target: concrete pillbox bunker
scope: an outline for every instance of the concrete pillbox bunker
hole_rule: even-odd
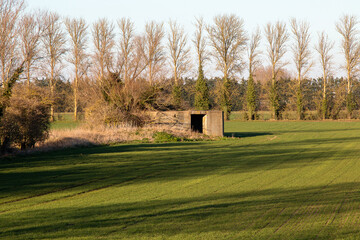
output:
[[[156,112],[149,112],[150,117],[153,124],[158,125],[164,125],[172,127],[176,129],[183,130],[190,130],[198,132],[203,133],[210,136],[218,136],[222,137],[224,134],[224,115],[222,111],[160,111]]]

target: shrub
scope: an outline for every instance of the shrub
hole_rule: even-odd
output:
[[[93,93],[92,100],[85,109],[87,121],[97,126],[99,125],[112,126],[127,124],[134,126],[140,127],[144,125],[148,119],[146,114],[144,114],[145,111],[152,108],[157,97],[158,89],[154,86],[144,80],[130,81],[125,84],[116,76],[110,75],[101,88],[96,85],[89,87],[88,91],[92,91]]]
[[[155,132],[152,137],[153,137],[154,141],[157,143],[172,142],[176,142],[181,141],[181,138],[179,138],[169,133],[162,131],[164,132]]]
[[[35,89],[28,89],[24,90],[17,88],[10,100],[10,105],[6,110],[0,124],[0,135],[8,140],[7,146],[14,145],[23,149],[34,147],[37,142],[45,140],[48,136],[50,124],[49,104],[44,101],[43,96],[40,92]]]

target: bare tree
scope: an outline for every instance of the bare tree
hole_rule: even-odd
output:
[[[0,0],[0,64],[1,78],[0,85],[3,87],[8,80],[12,75],[16,68],[18,58],[17,57],[17,37],[18,29],[17,24],[19,20],[21,13],[24,8],[24,0]]]
[[[59,15],[53,12],[48,12],[44,14],[43,22],[44,26],[44,30],[43,35],[41,39],[43,43],[46,54],[46,60],[48,65],[48,69],[50,90],[50,96],[52,101],[54,101],[55,81],[55,77],[59,76],[60,70],[62,66],[61,61],[63,59],[63,55],[67,52],[65,47],[66,41],[65,34],[62,28],[62,22]],[[51,103],[51,107],[50,111],[51,119],[54,120],[54,110],[53,103]]]
[[[303,119],[304,115],[303,97],[302,86],[302,82],[308,72],[311,68],[313,64],[311,61],[310,38],[310,31],[309,33],[310,25],[308,22],[302,21],[304,22],[298,22],[295,18],[291,18],[291,27],[293,35],[294,41],[292,48],[293,56],[293,60],[296,66],[297,74],[297,90],[296,94],[297,98],[297,106],[298,118],[299,120]]]
[[[170,55],[170,63],[173,69],[173,73],[174,77],[175,85],[180,85],[179,81],[182,74],[186,72],[190,64],[190,50],[187,46],[187,37],[185,33],[184,34],[184,29],[175,22],[170,20],[169,24],[170,30],[168,37],[168,47]]]
[[[334,46],[334,42],[330,41],[328,36],[325,32],[321,32],[323,33],[319,34],[318,42],[315,48],[319,55],[319,58],[321,65],[323,73],[323,93],[322,108],[321,106],[323,119],[329,118],[328,117],[328,79],[331,73],[333,57],[334,56],[330,53]]]
[[[70,37],[70,45],[71,45],[69,62],[74,66],[74,70],[75,76],[73,84],[74,96],[74,117],[75,121],[77,120],[78,100],[78,82],[86,73],[88,65],[87,58],[88,56],[86,52],[87,44],[87,29],[88,27],[84,19],[80,18],[79,19],[75,19],[65,18],[65,25],[68,33]]]
[[[270,62],[271,66],[272,75],[271,84],[270,95],[269,93],[271,108],[273,112],[273,118],[278,119],[280,115],[280,102],[279,95],[277,89],[276,82],[278,73],[288,64],[282,60],[286,52],[286,43],[289,37],[286,28],[286,24],[279,21],[275,24],[268,23],[265,28],[265,32],[266,38],[268,44],[267,49],[268,58]]]
[[[220,104],[228,120],[231,111],[230,96],[230,78],[234,77],[234,74],[240,72],[243,66],[243,53],[245,49],[247,40],[246,33],[244,27],[244,21],[235,15],[219,15],[214,18],[214,24],[207,27],[208,35],[209,33],[210,44],[213,49],[212,55],[216,62],[217,69],[223,73],[223,81],[220,99]]]
[[[351,118],[352,112],[354,108],[354,101],[352,95],[352,82],[357,73],[359,64],[360,56],[360,47],[358,27],[359,22],[356,16],[344,15],[340,19],[336,24],[336,30],[341,34],[342,38],[342,50],[345,56],[345,65],[344,67],[347,73],[347,98],[346,102],[349,118]]]
[[[124,79],[125,83],[127,83],[129,79],[129,67],[130,63],[131,55],[134,49],[134,45],[133,41],[134,37],[134,23],[129,19],[123,18],[117,22],[120,29],[120,41],[119,48],[120,46],[121,64],[124,69]]]
[[[239,72],[243,64],[243,51],[245,50],[247,39],[245,30],[244,25],[244,21],[235,15],[219,15],[214,18],[214,24],[207,27],[211,45],[213,49],[212,55],[216,61],[217,69],[223,73],[223,78],[226,79],[233,77],[233,74]]]
[[[196,30],[193,41],[196,50],[198,61],[198,63],[199,67],[203,68],[204,62],[209,59],[209,53],[206,48],[207,46],[207,40],[204,34],[205,26],[206,28],[203,18],[196,18],[195,26]]]
[[[291,21],[291,27],[293,35],[295,42],[292,47],[293,55],[293,60],[296,66],[297,72],[297,81],[300,86],[301,82],[313,65],[311,61],[311,57],[310,42],[311,41],[309,29],[310,29],[310,24],[307,22],[298,22],[294,17]]]
[[[100,84],[103,84],[104,79],[106,75],[112,67],[113,63],[113,57],[114,53],[113,52],[115,44],[115,40],[114,25],[106,19],[100,19],[93,24],[92,31],[93,42],[95,47],[94,62],[95,60],[97,71],[97,77]]]
[[[41,23],[41,19],[42,15],[41,12],[36,12],[38,13],[27,14],[22,17],[19,30],[20,40],[21,52],[23,56],[25,68],[26,77],[28,86],[30,86],[31,76],[31,70],[36,61],[40,60],[40,46],[39,48],[41,35],[43,31],[43,27]]]
[[[135,35],[135,31],[134,24],[130,19],[123,18],[118,21],[118,25],[120,29],[120,35],[119,48],[120,52],[119,57],[119,61],[121,76],[124,80],[125,84],[136,79],[145,69],[147,65],[144,54],[144,46],[145,42],[144,37]]]
[[[254,76],[254,74],[258,68],[261,64],[261,59],[259,58],[261,54],[261,51],[259,50],[261,39],[261,33],[259,28],[257,28],[255,32],[252,35],[249,43],[248,50],[249,71],[249,75]]]
[[[164,37],[163,23],[157,23],[152,21],[146,24],[145,29],[145,34],[144,55],[147,63],[147,69],[148,79],[151,84],[154,84],[155,78],[161,67],[165,59],[164,46],[163,48],[162,41]]]
[[[170,20],[169,25],[170,31],[168,38],[169,61],[173,70],[174,82],[173,95],[174,105],[179,107],[181,102],[181,86],[180,81],[182,74],[186,72],[189,67],[190,63],[190,50],[187,46],[187,37],[185,33],[184,34],[184,29],[175,22]]]
[[[284,56],[286,52],[286,44],[289,37],[286,28],[286,24],[282,22],[278,22],[275,24],[268,23],[265,28],[265,32],[267,43],[268,43],[267,50],[268,57],[272,68],[272,83],[274,84],[277,79],[277,75],[288,63],[282,61]]]

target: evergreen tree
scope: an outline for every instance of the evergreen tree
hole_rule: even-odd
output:
[[[353,112],[356,107],[356,103],[355,103],[353,95],[351,91],[349,91],[346,97],[346,106],[348,114],[348,118],[351,119],[353,116]]]
[[[256,108],[257,96],[255,87],[255,83],[252,74],[250,74],[247,84],[246,100],[247,102],[248,118],[251,120],[255,120],[256,118]]]
[[[329,112],[328,97],[326,93],[324,93],[321,105],[321,111],[323,120],[328,119],[329,117]]]
[[[231,107],[230,97],[231,83],[229,79],[227,78],[226,77],[223,81],[222,89],[221,90],[220,103],[221,107],[224,112],[225,119],[228,120],[230,119]]]
[[[278,120],[280,117],[280,97],[278,92],[277,83],[276,81],[273,81],[270,89],[270,93],[269,95],[270,99],[270,103],[273,116],[274,120]]]
[[[304,110],[303,99],[303,95],[301,85],[299,85],[296,93],[297,101],[297,108],[298,120],[303,120],[304,118]]]
[[[195,105],[196,110],[209,110],[210,106],[209,99],[209,90],[208,86],[204,77],[202,66],[200,64],[199,69],[199,73],[196,85]]]
[[[172,96],[173,104],[174,106],[177,110],[181,108],[181,90],[182,90],[180,85],[176,84],[173,85]]]

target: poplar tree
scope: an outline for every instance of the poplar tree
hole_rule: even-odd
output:
[[[210,44],[213,49],[212,57],[216,60],[217,70],[221,71],[223,75],[223,78],[220,90],[219,102],[221,107],[224,112],[225,118],[228,120],[231,112],[231,105],[230,101],[231,93],[231,78],[233,78],[235,73],[239,73],[242,69],[243,65],[243,53],[246,48],[246,44],[247,40],[246,33],[244,26],[244,21],[235,15],[228,15],[219,15],[214,18],[214,24],[207,27],[208,35],[209,33]]]
[[[62,66],[62,61],[63,57],[66,52],[65,46],[66,42],[65,34],[62,28],[62,24],[60,16],[54,12],[47,12],[44,16],[43,22],[44,26],[44,30],[43,35],[41,39],[45,48],[46,53],[47,69],[49,77],[50,93],[51,101],[50,112],[51,120],[54,121],[54,108],[53,104],[55,97],[55,81],[57,76],[59,76],[59,73]]]
[[[321,104],[321,108],[322,118],[325,119],[329,118],[329,106],[328,102],[329,98],[328,99],[329,92],[328,88],[329,82],[329,76],[331,73],[333,57],[331,51],[334,45],[334,42],[330,41],[328,35],[324,32],[322,32],[319,36],[317,45],[315,47],[316,51],[318,52],[323,74],[323,91]]]
[[[294,17],[291,21],[291,27],[293,35],[295,41],[292,47],[293,55],[293,59],[296,66],[297,72],[297,89],[296,93],[297,101],[297,108],[298,120],[303,120],[304,116],[304,110],[305,112],[303,100],[304,99],[302,87],[303,83],[302,82],[306,75],[313,65],[311,61],[310,40],[310,34],[309,30],[310,28],[310,24],[306,22],[298,22]]]
[[[257,68],[261,63],[260,58],[259,60],[260,52],[258,49],[260,45],[261,38],[261,34],[259,29],[257,29],[253,34],[250,41],[248,48],[249,71],[249,77],[247,83],[246,99],[248,114],[248,118],[251,120],[255,120],[256,118],[257,103],[258,99],[256,91],[254,79],[253,77],[255,72]]]
[[[74,67],[74,80],[73,84],[74,98],[74,120],[76,121],[78,118],[78,83],[85,73],[87,69],[87,58],[88,56],[86,52],[87,42],[87,25],[84,19],[80,18],[81,19],[73,19],[67,18],[65,21],[66,28],[70,37],[70,44],[71,46],[70,51],[71,55],[69,61]]]
[[[187,71],[190,64],[190,50],[187,46],[187,36],[184,31],[183,27],[179,26],[176,22],[170,20],[169,24],[170,28],[170,32],[168,36],[168,48],[170,53],[169,58],[170,64],[173,70],[174,82],[173,89],[172,93],[173,103],[176,108],[181,108],[181,93],[182,89],[181,85],[181,76]]]
[[[357,72],[360,61],[360,47],[358,26],[359,22],[357,16],[345,15],[340,18],[340,20],[336,24],[336,29],[342,37],[342,50],[344,54],[345,59],[345,63],[344,67],[347,73],[347,88],[346,105],[348,113],[348,117],[352,119],[352,114],[355,107],[355,102],[353,98],[352,88],[354,79]]]
[[[278,92],[277,79],[278,74],[287,63],[282,61],[283,58],[286,52],[286,43],[288,39],[288,34],[286,28],[286,23],[278,22],[275,24],[268,23],[266,27],[265,26],[265,31],[266,39],[268,43],[267,50],[269,60],[270,60],[272,72],[271,83],[269,94],[270,109],[272,110],[272,115],[273,119],[278,120],[280,117],[281,110],[280,107],[280,97]]]
[[[197,18],[195,24],[196,30],[193,42],[195,46],[198,58],[198,76],[196,84],[195,107],[198,110],[209,110],[210,106],[209,99],[209,89],[206,81],[204,76],[203,67],[204,63],[207,59],[208,52],[206,50],[206,43],[207,45],[206,39],[204,35],[204,25],[203,18]]]

